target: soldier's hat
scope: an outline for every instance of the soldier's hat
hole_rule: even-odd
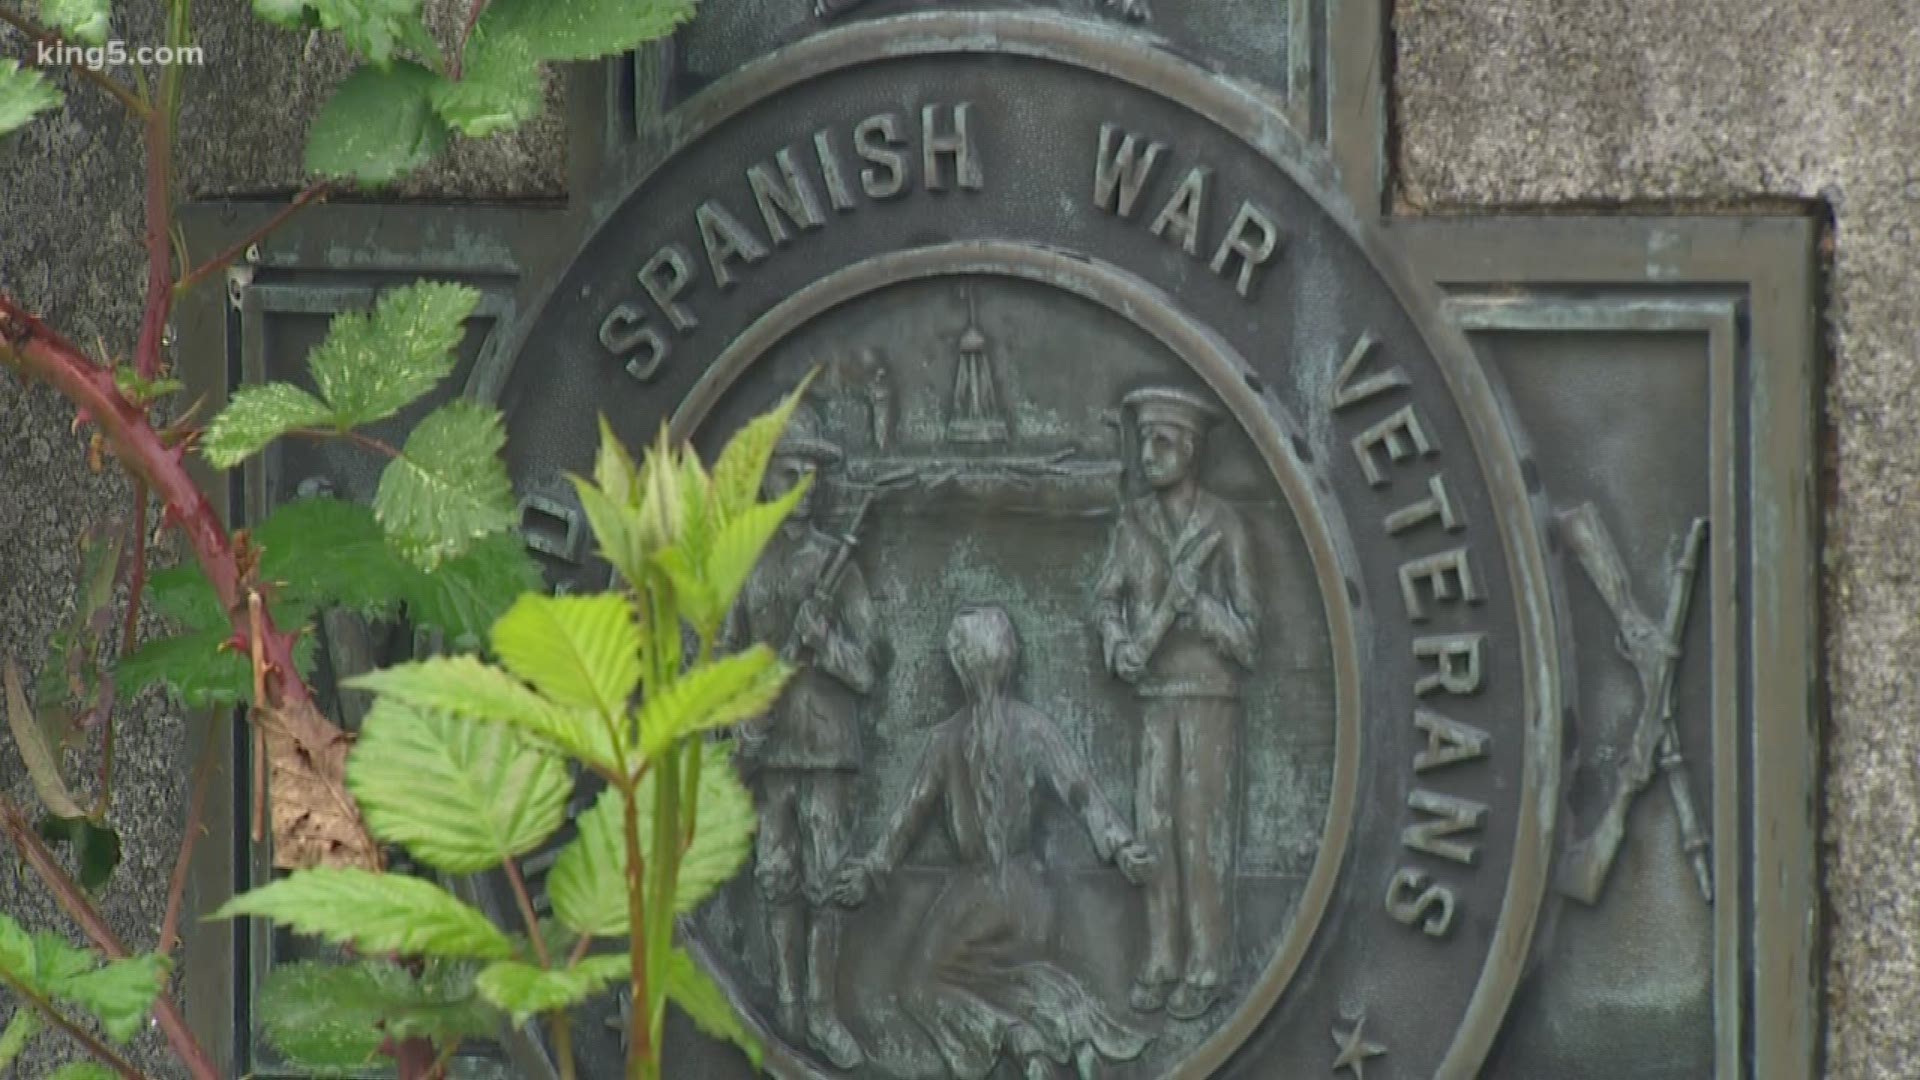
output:
[[[811,459],[821,465],[837,463],[843,458],[841,449],[825,437],[823,424],[818,414],[806,404],[799,404],[794,410],[774,451],[775,456],[799,457]]]
[[[1214,405],[1198,395],[1181,389],[1169,387],[1148,387],[1132,391],[1122,399],[1122,405],[1133,409],[1139,424],[1165,423],[1181,427],[1197,435],[1203,435],[1211,425],[1221,418],[1221,413]]]

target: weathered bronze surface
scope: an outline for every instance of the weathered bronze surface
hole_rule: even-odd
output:
[[[1059,1],[1015,11],[944,2],[744,0],[710,7],[673,48],[586,80],[584,129],[607,133],[576,173],[577,205],[545,216],[330,208],[279,238],[234,284],[235,315],[186,308],[189,338],[224,341],[243,378],[292,377],[324,314],[417,273],[453,273],[487,286],[489,327],[468,341],[465,392],[502,404],[528,541],[562,590],[605,584],[565,474],[590,467],[599,413],[633,444],[665,425],[707,449],[815,371],[814,389],[775,461],[771,491],[813,474],[815,489],[750,584],[727,636],[775,643],[802,671],[778,708],[740,733],[762,820],[750,869],[682,928],[687,942],[765,1040],[778,1077],[1196,1080],[1213,1077],[1808,1077],[1810,933],[1806,447],[1810,350],[1806,228],[1705,223],[1379,227],[1347,200],[1371,190],[1361,123],[1377,40],[1318,42],[1360,20],[1348,4]],[[372,467],[300,446],[250,469],[232,504],[253,513],[315,484],[367,498]],[[337,617],[324,628],[333,673],[435,646]],[[674,1020],[676,1077],[747,1077],[746,1061]],[[464,1064],[471,1074],[548,1075],[531,1028]],[[589,1076],[618,1075],[616,1003],[575,1026]],[[257,972],[289,948],[260,934],[196,948]],[[252,1045],[241,995],[234,1062],[271,1071]],[[201,226],[213,237],[241,228],[231,208]]]

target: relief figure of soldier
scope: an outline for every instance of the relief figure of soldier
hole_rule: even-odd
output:
[[[1164,1007],[1175,1019],[1197,1019],[1215,1005],[1229,971],[1237,811],[1236,798],[1241,678],[1253,662],[1258,634],[1254,564],[1249,529],[1236,509],[1200,485],[1199,464],[1206,434],[1220,414],[1208,401],[1181,389],[1154,387],[1136,390],[1122,400],[1133,416],[1139,471],[1149,490],[1121,506],[1095,590],[1094,618],[1107,671],[1130,685],[1139,702],[1141,735],[1135,803],[1135,828],[1158,860],[1146,884],[1148,956],[1129,994],[1133,1007],[1146,1013]]]
[[[1153,1038],[1112,1015],[1080,977],[1049,958],[1054,903],[1033,847],[1043,785],[1083,821],[1097,853],[1138,885],[1153,860],[1095,785],[1085,764],[1046,715],[1013,695],[1011,686],[1018,663],[1019,641],[1010,617],[999,605],[966,607],[954,618],[947,637],[948,656],[965,694],[965,707],[936,728],[905,798],[892,814],[869,855],[850,860],[835,877],[835,898],[856,907],[898,866],[931,816],[944,823],[960,862],[929,910],[906,971],[902,1003],[907,1013],[929,1036],[953,1078],[982,1080],[1005,1054],[1015,1060],[1026,1080],[1048,1080],[1069,1063],[1090,1080],[1100,1059],[1131,1060],[1144,1051]]]
[[[861,699],[873,690],[879,664],[879,641],[873,604],[858,564],[839,549],[852,541],[828,535],[815,525],[816,486],[805,495],[766,550],[729,619],[725,640],[730,647],[753,639],[781,644],[783,656],[798,669],[772,711],[740,729],[740,760],[760,802],[760,825],[755,845],[753,878],[768,907],[778,1021],[787,1037],[812,1047],[839,1069],[861,1065],[865,1054],[838,1014],[835,988],[843,914],[828,901],[831,875],[846,857],[853,820],[854,785],[863,760],[858,716]],[[840,462],[841,450],[824,436],[818,416],[804,405],[795,412],[771,460],[765,484],[768,499],[784,495],[808,475]]]

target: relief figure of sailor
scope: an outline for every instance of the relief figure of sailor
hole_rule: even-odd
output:
[[[790,1039],[811,1046],[839,1069],[861,1065],[865,1054],[838,1014],[835,988],[843,914],[828,901],[831,876],[846,856],[852,827],[854,786],[863,763],[859,721],[861,699],[872,691],[878,673],[880,640],[873,604],[860,568],[847,550],[853,538],[829,536],[816,525],[817,485],[810,489],[765,551],[729,620],[725,641],[730,647],[756,640],[783,644],[782,653],[797,669],[780,700],[767,715],[741,727],[739,756],[760,803],[760,824],[755,843],[754,878],[768,908],[779,1024]],[[768,499],[781,497],[807,476],[839,463],[842,451],[824,436],[818,416],[804,405],[795,412],[771,460],[764,489]]]
[[[1126,395],[1122,406],[1132,413],[1139,471],[1149,491],[1122,504],[1095,590],[1094,618],[1107,671],[1130,685],[1139,702],[1141,734],[1135,801],[1135,828],[1158,860],[1146,883],[1147,957],[1130,992],[1131,1005],[1144,1013],[1164,1008],[1177,1019],[1197,1019],[1216,1004],[1229,972],[1237,811],[1237,757],[1242,719],[1241,683],[1255,656],[1259,611],[1251,536],[1238,510],[1200,485],[1199,467],[1206,434],[1220,414],[1210,402],[1184,390],[1151,386]]]

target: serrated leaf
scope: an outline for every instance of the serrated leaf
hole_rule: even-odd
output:
[[[147,582],[148,601],[151,608],[187,628],[204,629],[227,625],[227,618],[211,585],[196,562],[188,561],[166,569],[153,572]]]
[[[43,993],[49,993],[55,985],[93,970],[105,960],[104,956],[90,949],[77,946],[58,934],[42,931],[31,935],[33,954],[33,969],[29,982]]]
[[[448,402],[422,420],[409,437],[401,457],[387,464],[374,499],[374,511],[392,540],[424,569],[432,570],[442,561],[464,553],[482,536],[512,528],[516,523],[517,503],[500,452],[505,438],[497,410],[465,399]]]
[[[656,757],[679,741],[701,732],[738,723],[763,715],[775,703],[793,670],[765,645],[756,645],[745,651],[702,664],[682,674],[646,700],[639,713],[643,754]]]
[[[36,720],[28,703],[18,670],[11,657],[6,657],[0,677],[4,678],[5,708],[8,724],[37,796],[48,810],[62,817],[84,817],[84,811],[78,806],[68,788],[61,772],[58,751],[45,742],[43,729]]]
[[[68,847],[77,870],[76,879],[87,892],[97,894],[103,889],[120,863],[122,855],[122,842],[116,830],[78,814],[43,818],[38,825],[39,831],[48,841]]]
[[[64,37],[97,46],[105,45],[110,28],[111,7],[110,0],[40,0],[40,13],[42,21],[48,26],[61,32]]]
[[[334,316],[327,337],[311,353],[307,362],[318,389],[332,410],[334,426],[344,431],[390,417],[428,392],[454,371],[457,361],[454,351],[465,337],[466,323],[479,301],[479,292],[468,286],[438,282],[421,282],[385,292],[370,313],[348,312]]]
[[[757,1072],[762,1066],[763,1049],[758,1041],[747,1029],[725,994],[682,948],[675,947],[669,955],[666,972],[666,992],[669,999],[682,1009],[701,1031],[711,1037],[733,1043],[744,1052]]]
[[[670,34],[694,16],[695,0],[565,0],[493,0],[480,21],[490,30],[518,36],[525,40],[535,56],[544,61],[581,60],[616,54]]]
[[[627,975],[630,961],[625,954],[607,954],[583,959],[570,967],[549,970],[518,961],[501,961],[491,964],[480,973],[476,984],[481,994],[492,1004],[510,1013],[516,1024],[524,1023],[532,1016],[578,1005]]]
[[[117,1080],[116,1074],[104,1066],[94,1061],[77,1061],[62,1066],[48,1076],[45,1080]]]
[[[604,717],[585,709],[563,707],[542,697],[507,672],[468,656],[430,658],[361,675],[346,682],[349,688],[367,690],[392,697],[418,709],[446,711],[458,716],[513,726],[573,756],[608,771],[618,771],[625,757]]]
[[[170,965],[164,957],[149,953],[110,962],[99,968],[49,984],[46,988],[51,995],[81,1008],[99,1020],[102,1028],[113,1041],[124,1044],[144,1026]]]
[[[811,379],[787,396],[773,409],[752,419],[731,437],[716,461],[712,471],[714,493],[723,521],[731,519],[758,503],[764,477],[774,451]]]
[[[37,1013],[23,1005],[15,1010],[4,1031],[0,1031],[0,1075],[4,1075],[30,1042],[44,1028]]]
[[[24,126],[40,113],[60,106],[64,100],[64,94],[59,88],[46,80],[40,71],[31,69],[22,70],[18,61],[13,59],[0,60],[0,137]]]
[[[327,177],[350,178],[366,185],[382,185],[415,170],[440,154],[449,142],[449,129],[433,110],[430,95],[438,76],[420,65],[402,61],[384,71],[370,66],[358,69],[343,82],[323,108],[310,131],[305,157],[307,171]]]
[[[17,921],[4,914],[0,914],[0,971],[37,988],[36,956],[33,938]]]
[[[303,613],[336,603],[369,617],[388,615],[415,586],[420,572],[391,547],[370,508],[332,498],[308,498],[280,505],[252,533],[253,544],[260,550],[259,577],[276,585],[272,607],[279,623],[291,625],[291,612]]]
[[[602,557],[631,585],[645,581],[646,553],[640,542],[637,511],[611,498],[600,488],[581,477],[569,474],[568,479],[573,483]]]
[[[478,648],[490,628],[522,593],[541,589],[541,572],[518,533],[505,532],[484,537],[460,557],[444,561],[432,574],[416,573],[404,594],[409,622],[418,627],[431,627],[443,630],[451,642],[467,641]]]
[[[252,690],[250,659],[225,646],[231,636],[231,629],[223,627],[154,639],[145,643],[116,663],[115,672],[122,692],[131,694],[156,683],[164,684],[182,704],[192,709],[235,704],[251,700]],[[303,635],[294,645],[295,664],[303,678],[312,673],[317,646],[312,635]],[[305,617],[287,622],[304,622]]]
[[[537,117],[544,106],[544,89],[539,62],[521,36],[492,32],[483,25],[477,26],[465,47],[459,81],[442,80],[434,86],[431,98],[435,110],[451,127],[470,137],[481,138],[516,127]]]
[[[555,702],[594,709],[606,716],[625,717],[628,701],[640,682],[642,640],[629,600],[621,594],[609,593],[590,596],[523,595],[491,629],[491,646],[508,669]]]
[[[255,1004],[267,1039],[296,1066],[318,1075],[343,1075],[368,1064],[388,1036],[432,1038],[443,1045],[455,1038],[485,1036],[493,1026],[495,1014],[475,995],[471,967],[430,961],[419,980],[398,965],[376,959],[337,965],[309,962],[274,965]]]
[[[307,19],[309,7],[308,0],[252,0],[253,10],[262,20],[283,28],[292,29],[300,27]]]
[[[704,579],[721,612],[731,609],[773,537],[811,487],[814,478],[808,475],[776,501],[751,506],[733,515],[722,525],[707,554],[704,565]]]
[[[400,46],[407,48],[429,63],[438,63],[438,48],[420,17],[420,0],[307,0],[317,13],[320,25],[327,30],[339,30],[347,45],[377,67],[387,66]]]
[[[357,869],[318,868],[299,871],[232,899],[213,916],[216,920],[252,915],[368,953],[504,959],[512,955],[512,942],[482,914],[431,882],[396,874],[383,874]]]
[[[594,483],[617,505],[634,509],[640,504],[640,469],[603,414],[598,417],[600,437],[593,472]]]
[[[327,426],[331,421],[332,412],[325,403],[299,387],[286,383],[268,383],[236,389],[226,408],[210,423],[199,444],[201,455],[217,469],[230,469],[262,450],[270,443],[292,431]]]
[[[403,845],[419,861],[448,873],[472,873],[491,868],[539,846],[564,823],[572,785],[563,761],[530,745],[515,728],[415,709],[390,697],[381,697],[368,714],[348,764],[347,783],[376,838]]]
[[[579,835],[560,852],[546,882],[556,916],[571,929],[598,937],[619,937],[629,933],[630,922],[627,904],[624,805],[619,791],[609,788],[577,822]],[[757,820],[751,795],[740,782],[728,754],[708,754],[699,781],[700,799],[693,838],[682,858],[675,890],[675,911],[688,913],[739,872],[750,850]],[[654,776],[650,771],[638,786],[637,818],[644,857],[651,858]]]

